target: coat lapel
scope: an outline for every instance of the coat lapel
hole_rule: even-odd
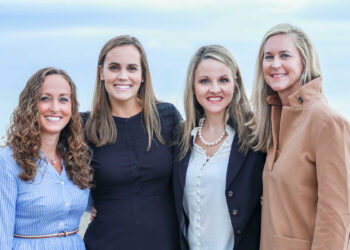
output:
[[[233,140],[231,148],[228,166],[227,170],[226,181],[226,187],[228,187],[232,182],[238,173],[244,162],[245,162],[246,156],[242,154],[239,150],[241,144],[238,142],[238,138],[237,134],[236,134]]]
[[[191,150],[189,150],[184,157],[180,162],[178,167],[180,182],[183,191],[185,185],[186,177],[187,170],[191,153]]]

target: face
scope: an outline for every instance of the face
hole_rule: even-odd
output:
[[[114,48],[108,52],[105,59],[103,68],[100,68],[100,72],[101,80],[105,80],[105,88],[109,96],[109,99],[112,105],[117,104],[124,104],[128,103],[137,105],[137,94],[139,90],[141,83],[142,79],[141,56],[139,50],[135,46],[131,45],[124,46],[119,46]]]
[[[301,76],[304,68],[301,57],[295,43],[294,39],[292,35],[286,34],[279,34],[273,36],[268,39],[265,45],[264,51],[263,68],[263,72],[265,80],[270,87],[281,95],[282,94],[288,96],[293,93],[299,88],[300,84]]]
[[[213,114],[224,114],[233,97],[234,89],[234,82],[231,70],[223,63],[213,59],[203,59],[197,66],[194,76],[194,89],[196,98],[199,103],[203,108],[206,116]]]
[[[71,95],[71,88],[67,80],[60,75],[56,74],[46,76],[43,82],[42,87],[40,98],[38,105],[39,114],[39,118],[40,132],[42,136],[47,134],[54,135],[59,135],[62,130],[68,123],[71,117],[72,108]]]

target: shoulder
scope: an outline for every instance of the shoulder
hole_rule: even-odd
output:
[[[0,159],[2,160],[10,158],[13,158],[13,153],[12,149],[8,146],[5,147],[1,149],[0,150]]]
[[[4,171],[8,172],[12,172],[14,174],[18,174],[20,170],[20,168],[13,157],[13,153],[12,149],[8,146],[3,148],[0,150],[0,172],[4,172]]]
[[[157,109],[160,115],[161,114],[172,114],[176,108],[173,104],[165,102],[158,102],[156,105]]]
[[[79,113],[82,120],[84,127],[90,115],[90,111],[85,111],[87,112],[81,112]]]
[[[312,106],[310,110],[310,116],[314,122],[315,126],[317,124],[320,130],[321,129],[326,127],[329,128],[335,128],[340,127],[344,129],[349,130],[350,128],[350,124],[348,120],[339,113],[327,104],[324,100],[320,100],[313,105]]]
[[[182,118],[179,112],[173,104],[165,102],[160,102],[156,104],[160,119],[169,119],[173,120],[177,122],[181,120],[182,120]]]

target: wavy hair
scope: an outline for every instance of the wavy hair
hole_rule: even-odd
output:
[[[161,143],[165,143],[161,135],[161,128],[159,116],[156,106],[157,101],[154,95],[149,67],[145,51],[140,42],[134,37],[127,35],[115,37],[108,41],[101,50],[98,60],[97,71],[92,111],[87,121],[85,131],[88,141],[94,144],[98,147],[115,142],[117,137],[117,128],[113,119],[112,113],[112,109],[105,86],[104,80],[101,80],[100,70],[99,69],[104,67],[104,63],[107,53],[117,46],[133,46],[138,49],[141,59],[142,76],[144,80],[140,87],[137,95],[143,107],[143,112],[145,125],[148,135],[148,145],[147,150],[150,149],[154,133]]]
[[[91,157],[88,147],[84,142],[84,136],[80,118],[78,111],[78,104],[76,94],[76,89],[75,85],[69,76],[65,71],[51,67],[38,70],[28,81],[25,87],[22,91],[19,98],[19,104],[15,109],[11,117],[11,123],[7,132],[7,146],[11,147],[13,151],[13,156],[18,165],[23,169],[19,176],[24,181],[33,181],[37,173],[38,164],[38,160],[44,160],[40,153],[41,142],[40,135],[40,130],[38,104],[40,99],[43,82],[46,76],[56,74],[62,76],[69,84],[71,89],[72,111],[72,115],[70,120],[63,130],[61,131],[57,147],[59,156],[63,159],[66,167],[66,171],[70,179],[78,186],[82,189],[88,188],[92,179],[92,168],[89,166]]]
[[[254,135],[251,140],[258,142],[254,149],[255,150],[260,150],[266,153],[273,142],[272,137],[271,106],[267,103],[267,97],[271,95],[276,95],[278,94],[269,87],[264,78],[262,66],[264,57],[265,44],[270,37],[281,34],[287,34],[292,36],[301,57],[304,68],[301,77],[300,86],[307,84],[310,81],[321,76],[321,70],[318,55],[309,37],[300,29],[290,24],[280,24],[271,28],[265,35],[262,40],[259,51],[256,64],[253,93],[252,91],[252,102],[255,115],[249,123],[251,125],[255,124]],[[321,89],[322,95],[325,99],[323,89]]]
[[[245,124],[251,119],[252,114],[248,98],[247,98],[243,82],[239,68],[232,54],[225,47],[218,45],[208,45],[200,48],[196,51],[191,60],[188,67],[185,83],[184,100],[186,119],[181,128],[180,149],[179,159],[183,158],[188,150],[191,148],[191,131],[198,124],[199,120],[204,114],[204,110],[195,97],[194,84],[194,76],[198,65],[202,60],[209,59],[213,59],[223,63],[231,70],[234,81],[234,88],[233,97],[226,111],[238,136],[240,143],[241,143],[240,150],[244,153],[248,151],[248,149],[252,147],[251,142],[251,128]]]

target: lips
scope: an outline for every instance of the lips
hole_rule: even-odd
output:
[[[272,73],[271,77],[276,78],[280,78],[285,76],[288,74],[281,73],[275,74],[277,73],[273,74]]]
[[[132,86],[133,85],[125,84],[114,84],[113,86],[120,90],[127,90],[131,88]]]
[[[45,118],[46,119],[50,121],[58,121],[62,119],[61,117],[55,116],[44,116]]]
[[[211,102],[218,102],[222,100],[223,98],[224,97],[216,96],[214,97],[208,97],[207,100]]]

